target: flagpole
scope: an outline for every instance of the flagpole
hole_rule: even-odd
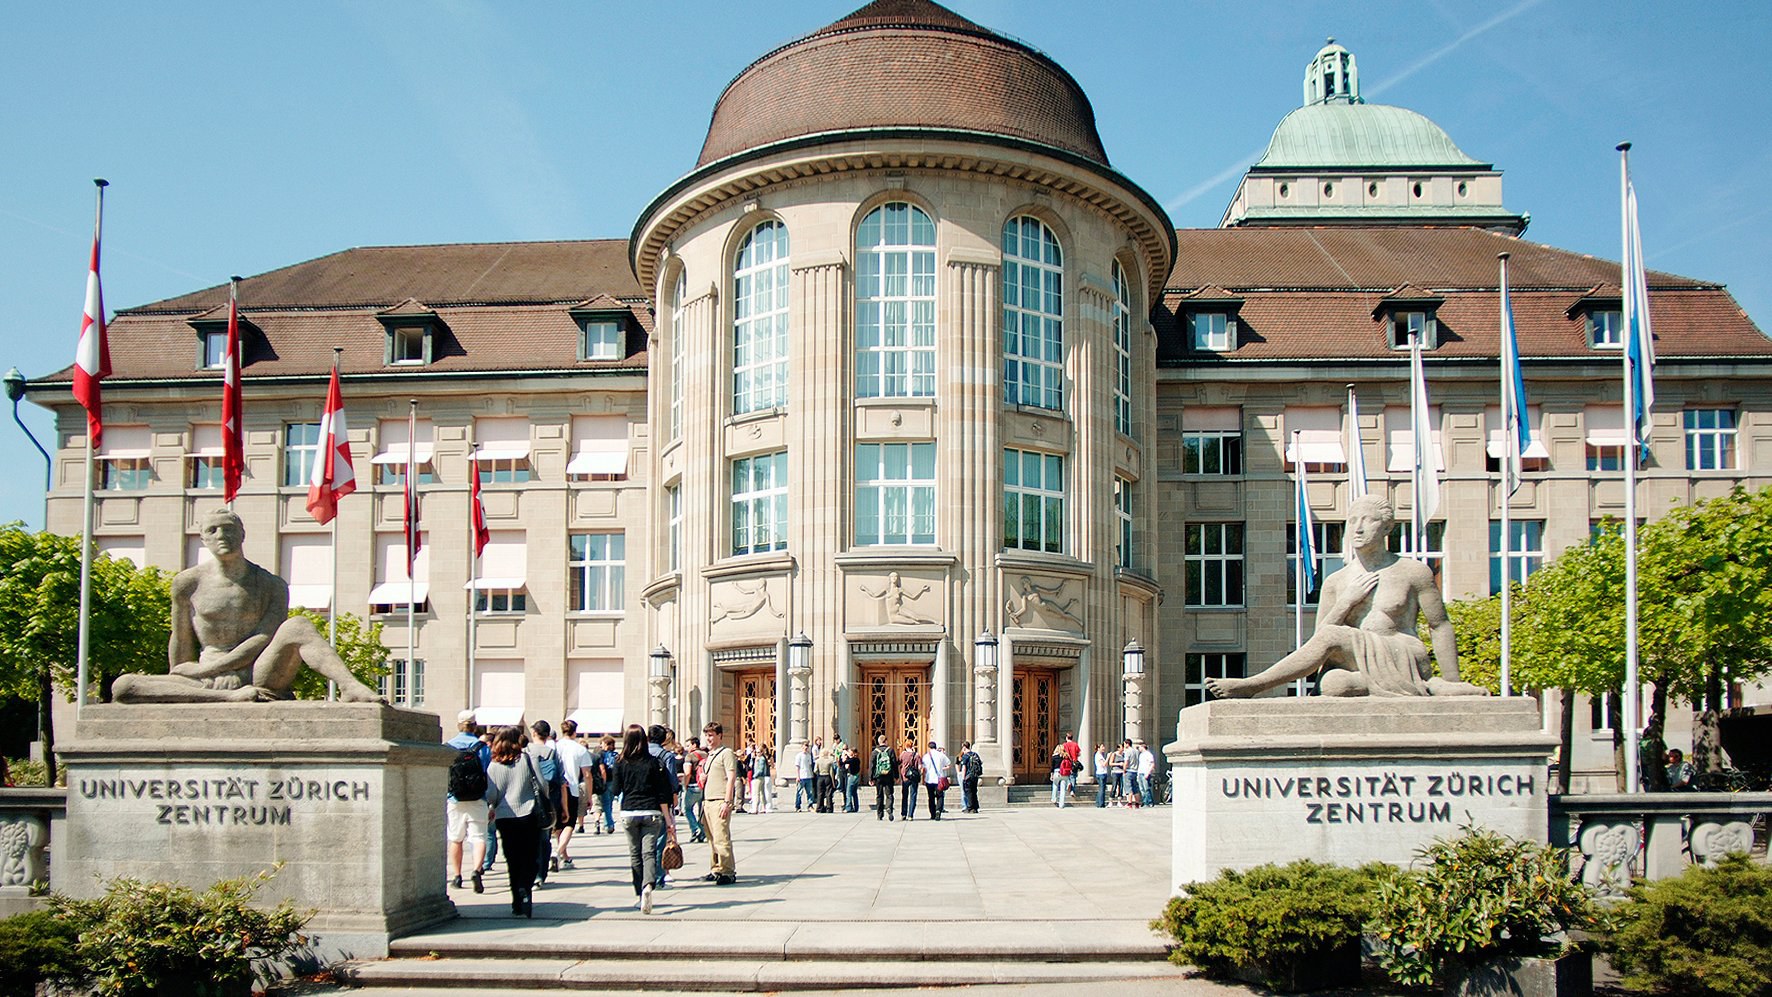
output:
[[[1501,531],[1500,561],[1501,569],[1500,690],[1503,697],[1511,697],[1511,519],[1512,469],[1517,448],[1514,430],[1513,409],[1517,402],[1512,396],[1512,376],[1505,339],[1510,335],[1507,286],[1507,263],[1510,253],[1498,253],[1500,272],[1501,315],[1499,321],[1501,342],[1500,413],[1504,434],[1501,467],[1502,478],[1499,496]]]
[[[1305,455],[1302,448],[1301,432],[1294,430],[1292,434],[1292,447],[1297,476],[1295,484],[1295,541],[1294,545],[1295,575],[1294,598],[1295,624],[1295,650],[1301,647],[1304,641],[1303,612],[1305,586],[1304,553],[1306,546],[1306,525],[1303,514],[1306,500],[1304,493],[1304,465]],[[1305,683],[1302,678],[1294,682],[1295,694],[1302,697],[1305,692]]]
[[[417,399],[409,399],[408,457],[405,482],[407,493],[410,497],[407,506],[407,547],[406,551],[408,575],[407,625],[408,651],[405,667],[409,677],[413,674],[416,642],[416,582],[413,576],[415,566],[419,532],[418,525],[418,492],[415,474],[416,468],[415,451]]]
[[[83,482],[83,508],[78,622],[77,637],[76,720],[87,698],[89,675],[88,668],[91,597],[92,528],[94,504],[95,441],[89,424]],[[96,282],[98,278],[99,249],[102,231],[103,193],[109,182],[100,178],[93,180],[97,189],[91,275],[89,281]],[[98,315],[88,316],[98,328],[102,343],[104,320],[101,290],[98,299]],[[102,344],[98,355],[103,356]]]
[[[1355,385],[1350,383],[1346,385],[1348,401],[1348,421],[1352,439],[1347,440],[1348,478],[1347,504],[1350,512],[1352,503],[1357,499],[1365,497],[1369,491],[1355,389]],[[1344,563],[1351,562],[1353,558],[1350,534],[1344,534]]]
[[[330,566],[331,570],[328,621],[328,644],[335,649],[337,645],[338,567],[337,563],[338,549],[338,520],[335,512],[330,524],[330,539],[331,547]],[[334,347],[333,376],[337,376],[340,366],[342,348]],[[332,701],[336,699],[336,683],[329,679],[327,700]],[[323,439],[320,444],[327,445],[328,441]],[[323,459],[329,455],[321,455]]]
[[[468,625],[467,684],[467,707],[474,710],[477,636],[478,567],[479,563],[477,491],[478,462],[474,460],[471,451],[469,457],[470,491],[470,505],[468,519],[470,563],[470,587]]]
[[[1623,706],[1625,729],[1625,759],[1626,793],[1639,792],[1639,752],[1640,730],[1636,508],[1637,468],[1640,451],[1639,428],[1636,416],[1636,379],[1632,361],[1632,338],[1637,325],[1635,289],[1633,283],[1640,261],[1636,260],[1630,213],[1630,184],[1628,158],[1631,143],[1626,142],[1616,146],[1621,155],[1621,212],[1623,277],[1622,284],[1626,339],[1622,350],[1624,417],[1629,425],[1628,450],[1624,460],[1625,486],[1625,540],[1626,652]]]
[[[1419,392],[1415,388],[1413,372],[1420,368],[1420,346],[1418,333],[1411,331],[1409,335],[1409,346],[1411,357],[1410,421],[1413,457],[1411,476],[1412,497],[1411,506],[1411,544],[1414,555],[1425,562],[1424,519],[1422,515],[1423,454],[1424,444],[1417,436],[1425,414],[1418,411]]]

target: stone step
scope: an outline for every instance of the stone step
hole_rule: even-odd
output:
[[[346,965],[337,974],[340,981],[371,993],[393,989],[446,992],[470,990],[484,994],[489,986],[535,994],[595,991],[736,992],[778,992],[1038,984],[1099,985],[1117,981],[1184,981],[1184,969],[1161,961],[1060,963],[973,961],[868,962],[830,959],[796,961],[705,958],[694,934],[678,940],[679,955],[670,959],[577,959],[565,957],[443,959],[403,958]]]

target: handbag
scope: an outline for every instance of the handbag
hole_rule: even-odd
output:
[[[541,829],[546,830],[553,829],[555,822],[554,807],[536,768],[534,757],[527,752],[523,752],[534,791]]]
[[[949,779],[944,776],[939,781],[937,785],[938,792],[945,792],[949,789],[951,784]]]
[[[662,866],[667,871],[673,871],[681,868],[684,863],[684,857],[680,845],[672,840],[665,845],[662,854]]]

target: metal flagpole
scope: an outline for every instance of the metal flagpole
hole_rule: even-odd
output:
[[[77,640],[77,663],[75,715],[77,720],[87,698],[89,677],[89,630],[91,602],[92,527],[94,503],[95,444],[89,429],[83,479],[81,559]],[[94,235],[94,271],[97,266],[97,254],[102,228],[103,193],[108,182],[102,179],[94,179],[97,188]],[[102,337],[104,322],[102,293],[97,304],[100,314],[91,317]],[[88,279],[97,280],[96,273]],[[98,355],[103,355],[102,344]]]
[[[1416,557],[1425,561],[1425,525],[1422,513],[1423,454],[1424,442],[1418,438],[1418,431],[1425,414],[1418,412],[1418,394],[1414,382],[1414,371],[1420,366],[1419,355],[1420,345],[1418,333],[1412,331],[1409,335],[1409,347],[1412,360],[1410,390],[1411,433],[1413,456],[1411,475],[1412,498],[1411,505],[1411,547]]]
[[[336,649],[338,598],[338,519],[335,509],[330,526],[331,557],[330,562],[331,569],[328,620],[328,640],[330,646]],[[333,372],[335,377],[339,371],[342,348],[334,347],[334,357]],[[336,697],[336,683],[329,679],[327,697],[328,701],[334,701]],[[324,486],[330,489],[333,485],[333,481],[327,480]],[[322,440],[322,445],[328,445],[328,441]],[[320,455],[323,460],[325,455]]]
[[[1295,485],[1294,517],[1296,522],[1295,530],[1294,557],[1295,584],[1294,590],[1295,632],[1295,649],[1302,647],[1304,639],[1303,611],[1305,591],[1304,553],[1306,546],[1306,525],[1303,515],[1306,499],[1304,495],[1305,457],[1302,447],[1301,433],[1295,429],[1292,435],[1293,456],[1297,474]],[[1306,693],[1305,679],[1297,679],[1294,684],[1294,694],[1301,697]]]
[[[406,506],[407,525],[406,550],[408,577],[407,624],[408,652],[405,667],[409,681],[415,667],[416,625],[416,583],[414,572],[419,535],[418,522],[419,513],[414,440],[416,436],[416,399],[410,399],[409,407],[408,457],[405,480],[408,499]]]
[[[470,452],[468,461],[470,478],[470,505],[468,517],[470,568],[467,670],[467,708],[474,709],[476,671],[478,599],[479,595],[478,580],[479,555],[477,551],[478,545],[478,464]]]
[[[1623,247],[1622,311],[1624,319],[1626,340],[1621,351],[1623,368],[1623,415],[1630,429],[1627,435],[1628,452],[1624,459],[1625,489],[1625,540],[1626,654],[1623,705],[1625,729],[1625,793],[1640,791],[1639,772],[1640,712],[1638,658],[1638,602],[1636,513],[1637,469],[1640,452],[1639,427],[1635,416],[1636,388],[1630,337],[1634,335],[1641,317],[1636,314],[1636,298],[1633,284],[1638,268],[1632,236],[1628,155],[1632,143],[1626,142],[1616,147],[1621,154],[1621,220]]]
[[[1501,465],[1502,481],[1499,495],[1500,515],[1501,612],[1500,637],[1500,690],[1503,697],[1512,696],[1510,663],[1511,641],[1511,533],[1510,500],[1513,488],[1512,473],[1516,444],[1512,414],[1516,400],[1512,398],[1512,374],[1509,368],[1508,349],[1504,341],[1498,351],[1501,355],[1500,398],[1500,416],[1504,430]],[[1499,253],[1500,269],[1500,338],[1505,339],[1511,333],[1508,327],[1507,264],[1509,253]]]

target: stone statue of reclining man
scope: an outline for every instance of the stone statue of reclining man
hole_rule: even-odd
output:
[[[168,651],[169,675],[124,674],[113,683],[113,699],[120,703],[246,702],[288,699],[294,679],[304,664],[335,683],[344,702],[373,702],[381,697],[350,674],[349,668],[307,618],[288,616],[288,583],[245,558],[242,549],[245,530],[239,517],[225,508],[207,513],[201,524],[201,539],[215,560],[178,572],[171,585],[171,634]]]
[[[1320,596],[1315,634],[1299,648],[1269,668],[1251,677],[1207,679],[1210,692],[1219,698],[1247,698],[1321,671],[1320,690],[1324,696],[1488,696],[1485,689],[1460,681],[1454,632],[1429,567],[1417,560],[1400,558],[1385,547],[1395,516],[1392,506],[1374,495],[1351,502],[1347,527],[1352,560],[1325,580]],[[1429,651],[1416,634],[1418,616],[1427,619],[1441,676],[1430,677]]]

